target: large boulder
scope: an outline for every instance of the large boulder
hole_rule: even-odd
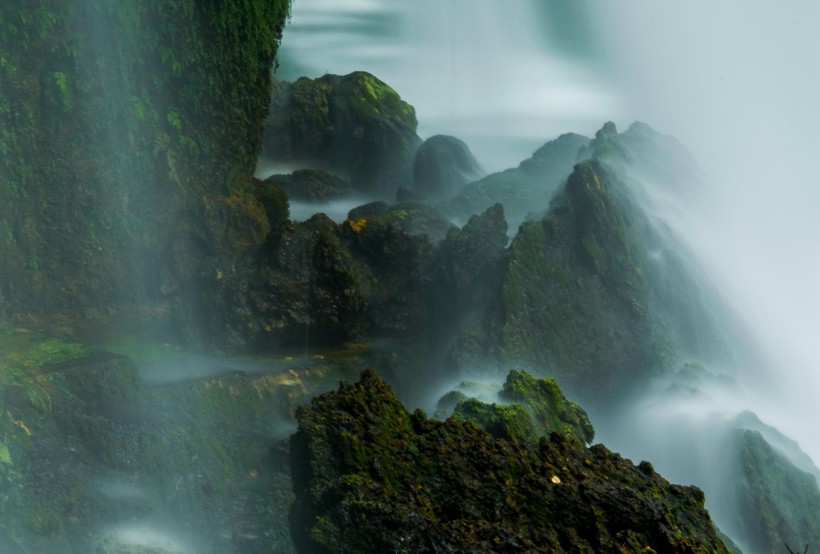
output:
[[[436,135],[424,141],[416,153],[413,168],[414,188],[431,201],[449,200],[463,185],[476,180],[483,175],[484,171],[465,143],[456,137],[444,135]]]
[[[637,466],[599,445],[586,449],[577,440],[567,440],[556,434],[537,443],[498,439],[463,419],[452,418],[445,422],[428,420],[422,412],[408,413],[387,385],[369,370],[356,385],[343,383],[337,392],[324,394],[296,412],[300,430],[291,438],[291,461],[296,499],[291,515],[293,539],[299,552],[530,552],[620,551],[625,552],[729,552],[719,537],[703,505],[703,493],[695,488],[668,484],[646,461]]]
[[[402,100],[396,92],[377,78],[365,72],[355,72],[345,76],[328,75],[315,79],[301,78],[293,83],[279,81],[274,83],[270,112],[266,124],[262,156],[272,161],[294,163],[326,169],[349,179],[354,189],[360,192],[392,199],[398,187],[408,187],[412,182],[412,164],[416,149],[421,141],[415,133],[417,125],[414,108]]]
[[[687,250],[663,221],[653,217],[642,195],[642,185],[630,170],[635,163],[629,151],[621,144],[615,126],[607,123],[581,157],[592,156],[576,165],[563,190],[554,198],[545,217],[525,222],[508,250],[510,260],[502,290],[504,320],[501,346],[506,363],[535,367],[551,367],[575,393],[616,400],[619,392],[654,375],[668,374],[689,358],[731,369],[737,364],[725,330],[731,317],[715,289],[700,275]]]
[[[737,504],[740,508],[738,512],[736,538],[743,539],[749,551],[773,553],[782,551],[782,544],[791,545],[797,553],[799,546],[820,544],[820,489],[815,475],[797,468],[782,451],[774,447],[757,430],[739,429],[733,433],[730,445],[738,468],[739,479]]]

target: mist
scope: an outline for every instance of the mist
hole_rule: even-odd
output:
[[[663,389],[650,391],[618,417],[594,421],[600,441],[634,459],[650,459],[667,478],[708,488],[707,504],[727,533],[737,530],[737,507],[726,487],[734,469],[715,457],[729,438],[731,427],[752,428],[742,416],[747,410],[795,441],[817,463],[820,458],[820,429],[813,422],[819,419],[820,363],[816,345],[820,322],[820,189],[813,160],[820,150],[820,65],[820,6],[808,0],[783,4],[744,1],[667,3],[627,0],[555,2],[523,1],[511,6],[488,0],[426,0],[406,5],[374,0],[347,1],[306,0],[296,3],[280,54],[279,79],[369,70],[396,89],[417,110],[421,138],[440,133],[461,137],[489,172],[515,167],[546,141],[568,131],[590,136],[608,119],[622,131],[638,120],[678,140],[700,165],[696,180],[682,182],[674,194],[654,189],[647,176],[635,176],[646,188],[649,213],[670,228],[735,315],[739,335],[752,344],[757,356],[741,360],[731,382],[701,382],[696,394],[675,394]],[[802,453],[790,457],[797,466]]]
[[[684,3],[606,2],[588,10],[606,44],[612,66],[617,68],[613,82],[624,102],[618,121],[642,120],[679,139],[695,156],[708,177],[708,198],[694,194],[688,207],[689,216],[698,226],[677,227],[678,235],[694,249],[725,296],[748,324],[771,365],[766,372],[743,371],[739,376],[752,407],[761,418],[792,435],[815,460],[820,459],[820,431],[812,423],[818,416],[816,393],[820,388],[820,359],[817,355],[816,336],[820,326],[820,236],[816,217],[820,204],[817,175],[811,161],[820,148],[818,98],[820,94],[820,71],[816,63],[820,47],[817,35],[820,7],[814,2],[793,2],[786,5],[735,1],[718,3]]]

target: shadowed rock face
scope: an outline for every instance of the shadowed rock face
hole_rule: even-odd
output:
[[[469,183],[460,189],[450,203],[451,208],[455,214],[465,219],[472,214],[479,213],[498,202],[502,204],[509,220],[511,229],[516,230],[527,216],[542,213],[547,210],[550,200],[562,187],[567,177],[571,173],[576,162],[579,150],[589,144],[589,139],[580,135],[568,133],[546,143],[528,159],[523,161],[518,167],[491,174],[477,181]]]
[[[413,167],[414,183],[415,189],[433,201],[450,199],[463,185],[480,177],[484,172],[479,163],[471,153],[468,146],[458,138],[444,135],[436,135],[426,140],[419,148],[416,154]]]
[[[0,7],[0,48],[4,70],[0,72],[0,203],[0,259],[0,309],[4,314],[103,311],[138,302],[147,302],[178,288],[183,276],[164,255],[191,243],[187,235],[207,234],[214,205],[203,206],[200,198],[218,199],[245,188],[254,171],[270,96],[270,71],[290,6],[289,0],[243,2],[175,2],[126,0],[115,5],[44,0],[35,6],[24,0],[9,0]],[[212,248],[197,249],[184,254],[193,264]]]
[[[471,423],[453,417],[444,423],[427,419],[422,412],[408,413],[385,383],[368,370],[357,385],[342,384],[339,391],[323,395],[297,411],[299,430],[290,440],[296,501],[291,516],[293,537],[300,552],[609,552],[727,552],[703,506],[703,493],[696,488],[670,485],[646,461],[637,466],[599,445],[589,448],[556,434],[537,443],[496,439]]]
[[[274,83],[270,114],[267,120],[262,156],[272,161],[306,163],[323,168],[348,178],[357,192],[392,198],[398,188],[411,185],[413,156],[421,141],[415,133],[417,123],[413,107],[403,101],[395,91],[375,77],[365,72],[355,72],[345,76],[326,75],[317,79],[301,78],[293,83],[281,81]]]
[[[799,547],[805,544],[813,545],[820,544],[820,491],[814,476],[797,468],[781,453],[770,445],[760,432],[740,429],[735,431],[732,446],[737,460],[739,479],[739,524],[749,547],[755,552],[780,552],[784,543],[790,545],[795,552],[802,551]]]

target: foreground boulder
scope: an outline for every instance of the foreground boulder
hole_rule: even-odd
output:
[[[668,484],[646,461],[637,466],[599,445],[586,449],[578,441],[554,435],[537,443],[496,439],[473,424],[456,418],[443,422],[428,420],[421,411],[409,415],[385,382],[368,370],[357,385],[343,383],[338,391],[320,396],[297,411],[299,430],[290,441],[296,503],[291,513],[292,533],[299,552],[662,552],[729,552],[719,537],[703,505],[704,497],[699,489]]]

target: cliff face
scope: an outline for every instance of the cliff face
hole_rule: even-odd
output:
[[[262,125],[270,99],[270,71],[289,9],[289,0],[230,2],[219,0],[170,2],[137,0],[116,3],[9,0],[0,7],[0,201],[0,255],[4,261],[0,281],[0,300],[5,314],[69,311],[104,311],[126,303],[156,299],[175,290],[187,276],[174,261],[184,256],[191,262],[218,249],[219,222],[231,215],[264,233],[269,224],[257,202],[247,195],[261,141]],[[230,206],[223,202],[202,203],[203,195],[240,198]]]
[[[646,461],[637,466],[599,445],[587,449],[576,440],[555,434],[537,443],[495,438],[470,422],[455,417],[443,422],[428,420],[421,411],[409,415],[388,386],[371,372],[365,372],[357,385],[342,384],[339,391],[322,395],[297,411],[299,430],[290,441],[296,502],[291,517],[293,537],[300,552],[654,552],[728,552],[703,507],[703,494],[697,488],[669,485]]]

